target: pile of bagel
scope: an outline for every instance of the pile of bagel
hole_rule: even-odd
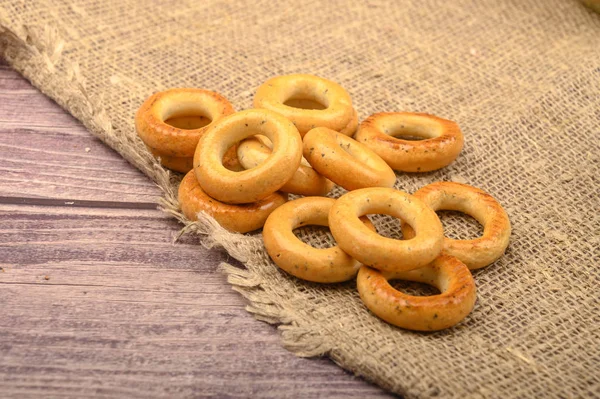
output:
[[[410,330],[433,331],[450,327],[460,322],[472,311],[476,298],[475,283],[470,270],[486,267],[502,256],[508,245],[511,229],[507,213],[492,196],[478,188],[454,182],[437,182],[423,187],[411,195],[394,188],[396,172],[427,172],[445,167],[456,159],[463,147],[463,135],[456,123],[428,114],[403,112],[374,114],[359,124],[358,115],[346,90],[336,83],[313,75],[295,74],[271,78],[259,87],[254,98],[254,108],[235,113],[231,104],[219,94],[207,90],[186,88],[168,90],[151,95],[142,105],[135,116],[137,133],[149,150],[166,167],[185,174],[178,191],[182,212],[191,220],[196,220],[199,212],[205,212],[230,231],[244,233],[262,228],[265,249],[278,268],[298,278],[319,283],[338,283],[356,278],[359,294],[368,309],[388,323]],[[444,237],[443,227],[437,215],[438,209],[459,211],[474,217],[483,227],[483,235],[475,239],[457,240]],[[293,233],[295,229],[311,225],[328,226],[337,245],[319,250],[303,242]],[[403,240],[381,236],[368,218],[368,214],[384,214],[401,219]],[[439,288],[439,295],[412,296],[395,289],[389,282],[398,279],[425,283]],[[336,199],[325,197],[336,184],[349,192]]]

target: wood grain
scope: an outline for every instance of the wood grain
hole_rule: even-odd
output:
[[[6,66],[0,66],[0,197],[10,197],[14,196],[115,201],[146,202],[155,202],[160,195],[160,190],[140,172],[131,166],[117,153],[92,136],[84,127],[49,99],[42,95],[17,74]]]
[[[0,67],[0,397],[141,397],[383,397],[388,395],[378,388],[348,374],[326,359],[301,359],[282,349],[275,327],[256,321],[244,308],[244,300],[232,290],[216,267],[221,261],[235,262],[222,251],[204,249],[195,238],[187,237],[175,244],[171,243],[180,226],[154,206],[159,190],[130,165],[87,133],[84,128],[7,67]]]

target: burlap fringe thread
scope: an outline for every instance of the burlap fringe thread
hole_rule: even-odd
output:
[[[206,248],[222,247],[235,259],[246,264],[252,261],[246,255],[249,244],[259,250],[263,247],[259,237],[251,237],[225,230],[211,217],[204,213],[200,214],[197,222],[190,222],[180,211],[176,193],[173,189],[174,176],[157,162],[146,149],[127,137],[116,135],[109,118],[102,106],[102,101],[89,95],[86,89],[86,83],[76,63],[72,64],[60,57],[65,44],[54,27],[44,26],[42,33],[20,24],[17,29],[9,30],[7,20],[0,8],[0,48],[5,59],[38,88],[49,87],[54,91],[59,90],[63,92],[60,98],[66,98],[65,102],[58,105],[68,110],[96,136],[106,144],[116,150],[127,160],[151,178],[163,192],[163,197],[159,201],[159,208],[185,225],[174,240],[185,234],[195,234],[203,236],[202,243]],[[313,332],[309,326],[301,326],[292,312],[288,312],[271,299],[269,294],[261,288],[263,282],[260,276],[248,269],[244,270],[226,263],[220,263],[219,270],[227,275],[227,281],[250,303],[245,308],[258,320],[277,325],[281,333],[282,344],[288,350],[301,357],[311,357],[323,355],[329,352],[330,347],[321,336]],[[67,73],[59,81],[54,77],[60,59],[63,74]],[[346,368],[340,361],[330,354],[332,360]],[[20,62],[27,58],[27,63]],[[245,250],[239,249],[243,245]]]

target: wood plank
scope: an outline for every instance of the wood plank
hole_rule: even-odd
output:
[[[14,71],[5,66],[0,66],[0,197],[60,198],[70,200],[124,201],[135,202],[156,202],[161,191],[140,172],[124,160],[121,156],[94,137],[76,120],[65,112],[55,103],[40,93]]]
[[[67,208],[9,205],[0,205],[0,248],[6,249],[0,257],[0,262],[7,264],[43,265],[49,262],[72,260],[83,262],[95,262],[109,260],[113,262],[145,263],[152,259],[152,267],[160,269],[162,265],[170,265],[170,268],[191,268],[190,262],[198,255],[203,255],[201,267],[214,268],[225,258],[218,256],[221,252],[217,250],[207,250],[200,245],[197,238],[187,236],[175,245],[172,242],[181,225],[164,213],[156,210],[105,209]]]
[[[0,63],[0,130],[17,126],[23,126],[33,130],[49,130],[58,131],[70,135],[91,136],[87,130],[73,117],[60,108],[54,101],[43,95],[19,74],[8,66]]]
[[[174,245],[170,243],[178,227],[177,223],[158,210],[49,207],[2,204],[0,208],[0,311],[0,382],[4,396],[23,397],[46,396],[77,397],[92,395],[96,397],[122,396],[135,397],[207,396],[232,397],[370,397],[387,396],[383,391],[348,374],[326,359],[299,359],[282,348],[275,328],[255,320],[244,310],[245,302],[228,284],[216,267],[222,261],[235,262],[222,251],[205,249],[191,236]]]

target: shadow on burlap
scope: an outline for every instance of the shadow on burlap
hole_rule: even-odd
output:
[[[211,1],[147,6],[143,0],[18,1],[0,1],[0,50],[10,64],[86,125],[95,134],[149,176],[163,189],[162,207],[185,224],[185,232],[203,234],[207,246],[221,246],[246,265],[246,269],[222,265],[233,287],[249,300],[248,310],[261,320],[279,325],[284,346],[300,356],[328,355],[341,366],[405,397],[590,397],[599,394],[600,343],[599,254],[600,238],[599,150],[600,134],[600,18],[574,0],[441,1],[425,0],[345,2],[310,1],[301,6],[283,6],[270,1],[242,2]],[[396,187],[409,192],[438,179],[465,182],[490,192],[505,206],[514,227],[507,255],[491,266],[475,273],[479,298],[473,313],[457,327],[441,332],[425,334],[399,330],[373,317],[360,302],[353,282],[328,286],[309,284],[283,274],[269,260],[259,235],[229,234],[208,218],[189,224],[178,211],[176,189],[179,178],[156,165],[134,132],[133,115],[148,94],[171,87],[202,87],[223,93],[238,110],[249,108],[255,88],[270,76],[297,72],[312,73],[337,81],[350,92],[361,119],[377,111],[423,111],[457,121],[465,133],[466,147],[457,161],[443,170],[425,174],[399,174]],[[306,229],[299,235],[317,245],[331,245],[331,236]],[[454,217],[444,217],[447,233],[457,235],[466,225],[474,235],[477,230]],[[379,231],[394,236],[398,223],[389,217],[377,220]]]

